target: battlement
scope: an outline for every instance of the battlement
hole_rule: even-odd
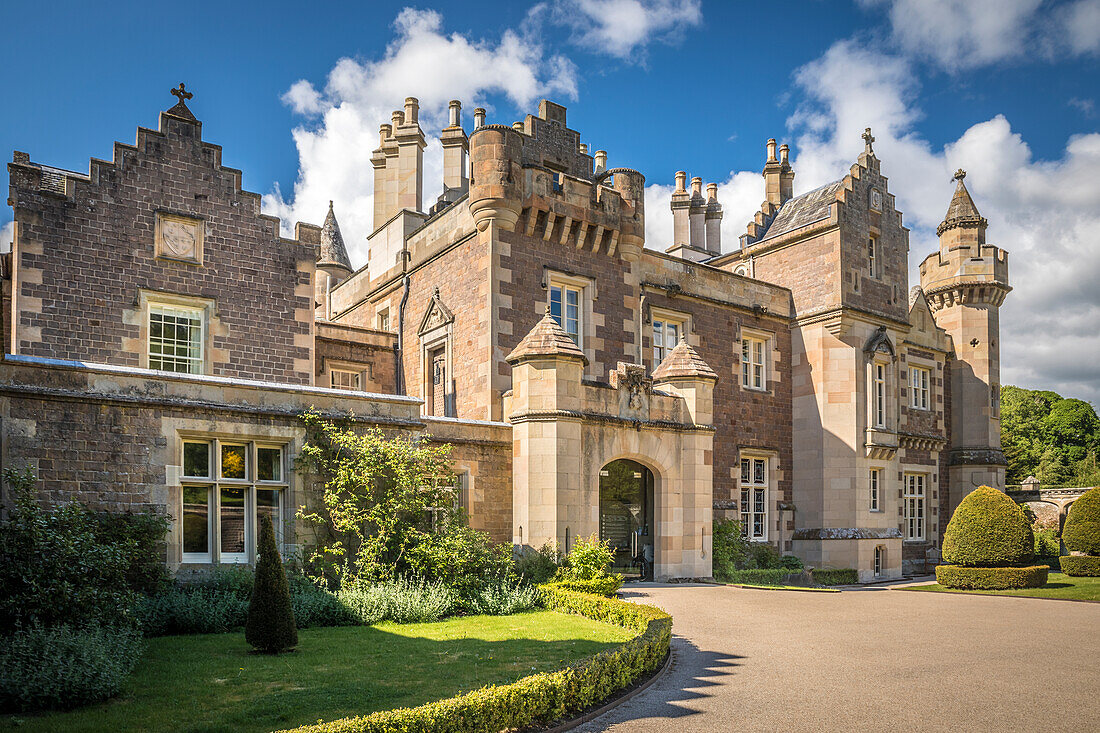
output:
[[[958,302],[981,302],[999,306],[1010,290],[1008,271],[1008,252],[993,245],[982,245],[978,248],[979,256],[970,256],[974,249],[964,248],[935,252],[927,257],[920,265],[921,286],[934,312],[940,308]]]

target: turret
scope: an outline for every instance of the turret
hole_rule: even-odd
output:
[[[937,229],[940,242],[939,251],[926,258],[920,266],[921,286],[938,326],[946,330],[953,340],[954,358],[949,364],[951,429],[950,448],[950,500],[952,510],[968,492],[982,483],[1004,489],[1004,458],[1001,451],[999,397],[999,308],[1010,289],[1008,275],[1008,253],[1002,249],[985,243],[987,222],[980,214],[963,181],[966,174],[961,169],[955,173],[956,189],[944,220]]]
[[[328,320],[331,314],[329,294],[334,287],[349,277],[353,271],[337,220],[334,214],[333,202],[330,201],[327,215],[320,234],[319,256],[316,265],[315,292],[315,302],[319,308],[322,317]]]
[[[640,257],[645,241],[645,213],[644,209],[645,187],[644,175],[632,169],[624,168],[615,168],[610,171],[613,176],[613,188],[620,193],[623,203],[620,240],[618,248],[621,256],[624,260],[633,261]]]
[[[507,230],[513,230],[521,211],[522,155],[522,135],[510,127],[502,125],[480,125],[470,137],[471,168],[470,193],[470,210],[479,231],[484,231],[492,221]]]

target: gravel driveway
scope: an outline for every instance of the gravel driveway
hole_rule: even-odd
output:
[[[1100,604],[955,594],[923,593],[880,588],[821,593],[754,590],[729,587],[648,584],[627,587],[626,597],[662,607],[674,616],[674,660],[671,669],[652,687],[603,716],[581,726],[579,731],[824,731],[829,730],[1100,731]]]

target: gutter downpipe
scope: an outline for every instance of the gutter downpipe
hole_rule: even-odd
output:
[[[406,396],[406,382],[403,367],[403,350],[405,309],[410,290],[410,278],[407,271],[408,251],[404,250],[403,267],[405,271],[403,278],[403,295],[399,307],[397,341],[395,348],[395,364],[397,388],[398,395]]]

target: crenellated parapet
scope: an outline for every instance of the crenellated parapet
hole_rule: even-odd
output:
[[[970,251],[937,252],[927,257],[920,265],[921,285],[933,314],[948,306],[984,304],[998,308],[1012,289],[1008,277],[1008,251],[992,245],[981,245],[977,250],[977,256],[972,256]]]

